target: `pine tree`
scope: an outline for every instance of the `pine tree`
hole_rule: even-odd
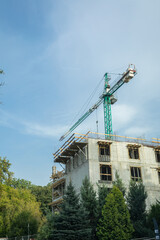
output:
[[[85,209],[88,214],[87,219],[89,220],[90,226],[92,229],[92,239],[94,239],[96,234],[96,229],[98,218],[98,202],[96,198],[96,192],[94,190],[93,185],[92,185],[87,177],[84,178],[81,189],[81,202]]]
[[[145,188],[142,182],[139,182],[131,181],[127,197],[127,202],[131,218],[131,220],[133,224],[135,232],[134,233],[134,237],[141,237],[148,236],[148,229],[145,227],[146,223],[146,203],[147,193],[145,190]]]
[[[154,227],[153,218],[155,218],[157,222],[159,230],[160,230],[160,203],[157,199],[156,203],[155,203],[151,205],[147,215],[147,226],[150,230],[151,228],[151,231],[154,231]]]
[[[53,231],[52,238],[49,239],[60,240],[87,240],[91,239],[91,230],[89,227],[89,222],[87,221],[86,214],[85,210],[79,202],[79,197],[76,193],[74,188],[71,182],[70,183],[67,187],[67,188],[66,192],[64,196],[64,200],[61,206],[61,209],[59,215],[55,218],[55,222],[54,226],[56,230]]]
[[[116,170],[115,178],[115,182],[114,180],[113,185],[117,186],[119,189],[123,194],[124,197],[125,195],[126,189],[123,183],[121,178],[120,178],[118,173]]]
[[[102,210],[102,216],[99,221],[99,223],[97,229],[97,233],[98,239],[103,240],[127,240],[131,238],[131,235],[133,231],[133,227],[130,221],[130,218],[128,210],[124,200],[122,192],[115,186],[114,186],[111,192],[107,195],[106,200],[106,202]]]
[[[99,215],[98,219],[101,218],[102,214],[102,209],[105,204],[106,200],[105,200],[109,192],[109,191],[106,185],[101,185],[103,186],[98,185],[98,217]]]
[[[55,222],[56,214],[54,214],[51,212],[47,214],[45,219],[39,230],[38,236],[38,240],[45,240],[52,239],[52,235],[53,231],[55,228],[54,226]]]

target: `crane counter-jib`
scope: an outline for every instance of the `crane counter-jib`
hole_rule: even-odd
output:
[[[65,137],[66,137],[77,127],[91,114],[94,110],[98,108],[99,105],[103,102],[103,98],[102,98],[100,99],[99,99],[97,103],[92,106],[80,119],[67,131],[60,139],[61,142]]]

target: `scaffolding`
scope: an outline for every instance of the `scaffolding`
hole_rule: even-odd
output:
[[[144,145],[150,147],[157,148],[155,149],[160,148],[160,139],[158,138],[152,138],[152,140],[148,140],[144,138],[139,138],[124,136],[116,135],[112,134],[108,134],[92,132],[88,131],[86,134],[74,133],[53,155],[54,157],[54,162],[58,162],[64,164],[70,159],[70,157],[74,156],[74,154],[84,147],[84,146],[88,144],[88,139],[90,138],[95,139],[99,139],[103,141],[104,142],[111,142],[115,141],[120,142],[124,142],[133,143],[137,145],[135,146]]]

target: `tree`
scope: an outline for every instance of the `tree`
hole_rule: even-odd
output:
[[[132,223],[133,223],[134,229],[135,230],[134,235],[136,237],[143,237],[148,235],[148,231],[146,227],[145,228],[146,222],[146,203],[147,193],[145,190],[145,188],[142,182],[138,182],[132,181],[131,180],[127,197],[127,202]]]
[[[0,156],[0,183],[3,183],[7,184],[11,181],[13,174],[13,172],[10,172],[9,169],[11,165],[12,164],[8,162],[10,161],[5,158],[7,157],[1,158]]]
[[[105,205],[107,194],[108,196],[109,191],[106,185],[101,185],[103,186],[98,185],[98,215],[99,215],[98,219],[101,218],[102,214],[102,210],[104,205]]]
[[[126,189],[123,183],[121,178],[120,178],[118,173],[116,170],[115,178],[115,182],[114,180],[113,185],[118,187],[121,192],[122,192],[123,196],[125,196]]]
[[[30,181],[23,179],[21,179],[13,178],[8,185],[16,189],[26,189],[30,190],[32,194],[36,197],[37,202],[41,203],[40,204],[40,210],[42,211],[43,215],[47,215],[47,213],[51,211],[51,207],[49,205],[52,201],[52,190],[51,185],[50,183],[45,186],[41,186],[33,185]]]
[[[40,223],[41,220],[38,215],[35,214],[35,212],[31,212],[30,210],[22,210],[13,220],[11,224],[10,230],[8,234],[8,236],[12,237],[14,236],[18,237],[23,236],[27,236],[29,232],[29,235],[33,235],[37,233]]]
[[[122,192],[121,192],[115,185],[109,194],[108,194],[106,198],[106,202],[102,210],[102,216],[99,221],[99,223],[97,229],[97,235],[100,240],[126,240],[130,239],[133,231],[133,227],[130,221],[130,218],[128,210],[124,200]]]
[[[39,231],[38,236],[38,240],[45,240],[52,239],[52,236],[53,230],[56,228],[54,227],[56,215],[50,212],[51,213],[48,213],[44,222]]]
[[[98,218],[98,202],[96,198],[96,192],[94,190],[93,185],[92,185],[87,177],[84,178],[81,189],[81,202],[85,209],[88,214],[87,219],[89,220],[90,226],[92,229],[92,238],[95,238],[96,233],[96,229]]]
[[[51,208],[49,204],[50,203],[52,202],[52,190],[51,185],[49,182],[46,186],[42,186],[32,185],[30,188],[31,192],[36,198],[36,199],[40,204],[40,208],[43,214],[43,215],[47,215],[51,210]]]
[[[150,230],[151,228],[152,234],[154,229],[153,218],[157,219],[156,220],[160,231],[160,202],[157,200],[155,204],[152,204],[148,212],[147,217],[147,226]]]
[[[85,211],[81,204],[79,202],[79,197],[76,193],[74,188],[71,182],[70,183],[67,187],[66,194],[65,192],[63,204],[62,202],[60,213],[57,216],[55,220],[55,225],[54,223],[55,230],[53,230],[53,234],[51,239],[50,237],[49,239],[60,240],[83,240],[87,240],[91,239],[91,230],[89,227],[89,223],[87,220],[87,216]]]
[[[12,179],[9,185],[10,186],[16,189],[31,189],[32,187],[32,183],[30,181],[23,179],[12,178]]]
[[[22,221],[26,222],[28,224],[29,219],[32,220],[30,225],[30,229],[34,228],[32,230],[37,231],[39,226],[41,222],[41,213],[39,208],[39,204],[36,200],[34,196],[30,193],[30,191],[22,189],[15,189],[9,186],[2,184],[0,184],[0,237],[3,237],[7,235],[11,237],[13,236],[17,236],[20,234],[25,235],[26,231],[26,226],[23,225]],[[38,227],[33,227],[33,225]],[[35,234],[36,232],[31,232]],[[18,222],[19,220],[19,224],[18,226]],[[15,226],[17,226],[16,230]]]

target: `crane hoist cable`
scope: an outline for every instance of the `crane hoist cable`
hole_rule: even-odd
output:
[[[70,125],[74,122],[77,117],[78,119],[78,117],[80,114],[83,115],[90,103],[96,93],[97,92],[100,85],[104,79],[104,75],[102,78],[98,83],[93,91],[90,95],[89,97],[83,105],[80,110],[76,115],[72,121]]]
[[[98,101],[84,114],[79,119],[60,139],[61,142],[66,136],[67,136],[78,126],[95,110],[100,106],[103,101],[104,111],[104,118],[105,134],[110,137],[113,133],[112,126],[112,119],[111,108],[111,104],[114,104],[117,100],[114,96],[113,94],[125,83],[127,83],[135,76],[137,72],[135,68],[135,65],[131,64],[130,64],[126,70],[121,76],[115,84],[111,87],[109,84],[110,76],[109,78],[108,73],[105,73],[104,76],[104,89],[102,95],[100,96]]]

